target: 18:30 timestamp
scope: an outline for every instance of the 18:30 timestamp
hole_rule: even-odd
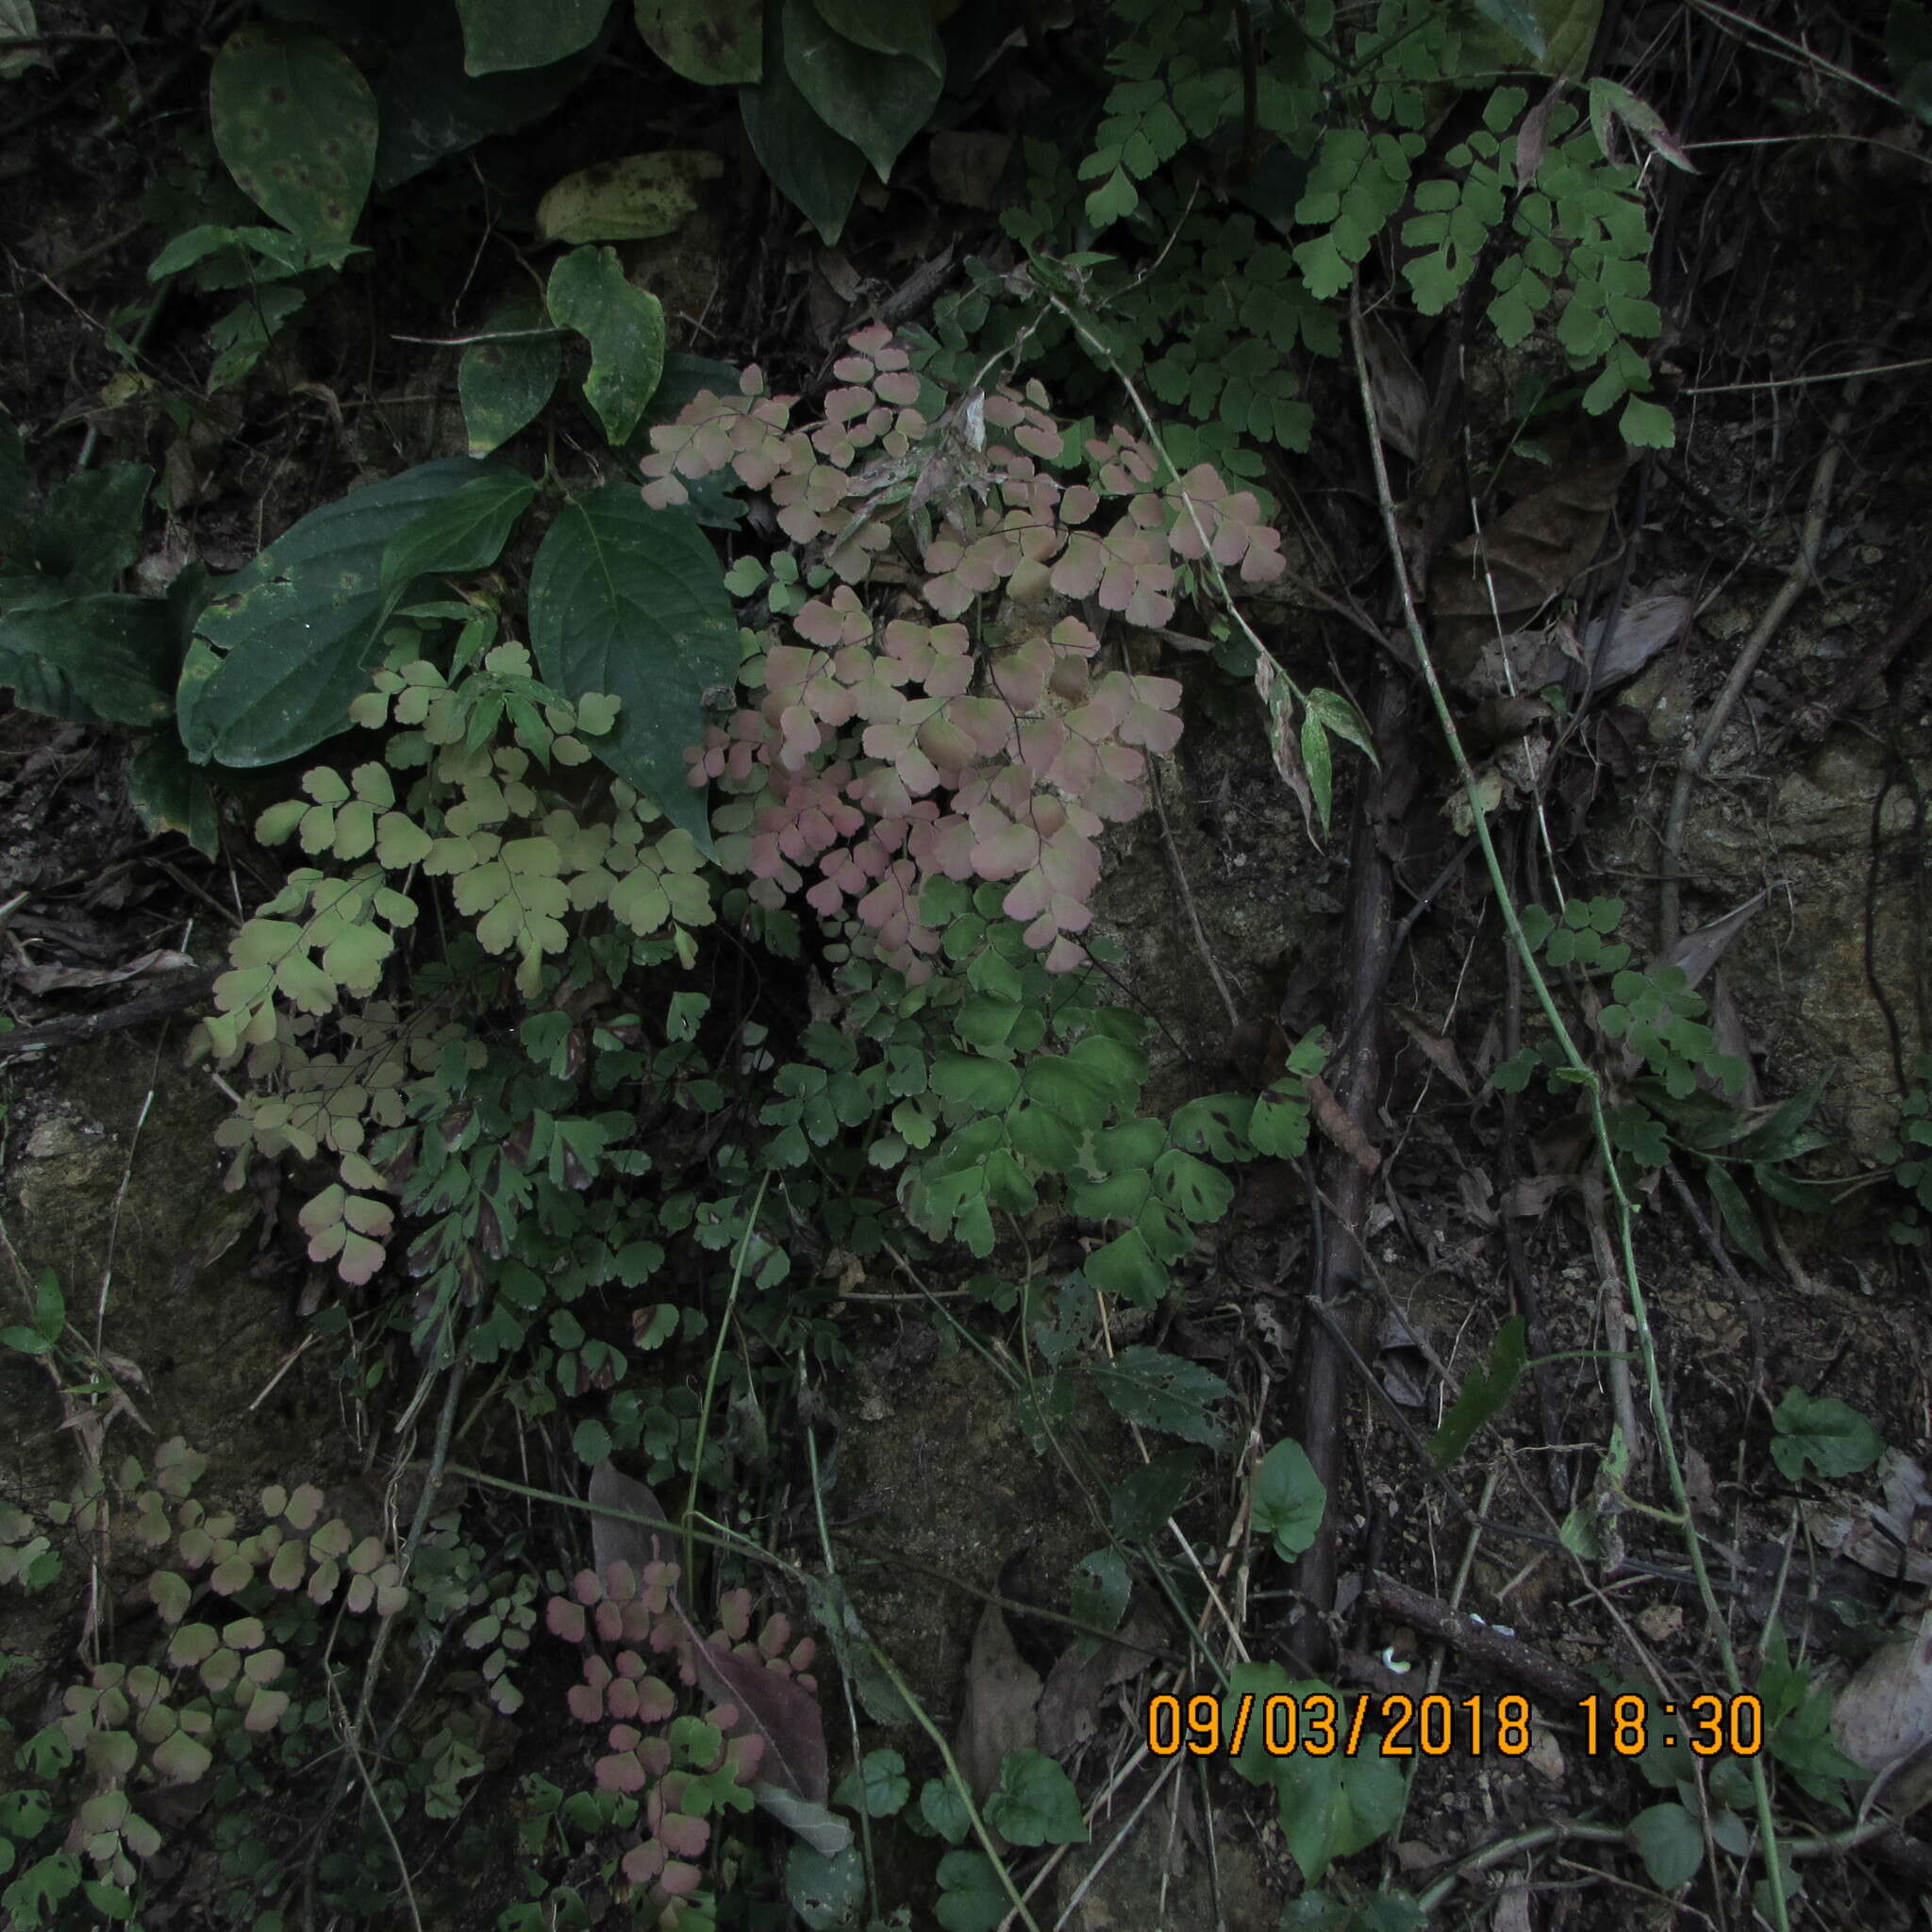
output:
[[[1150,1698],[1145,1713],[1148,1748],[1155,1757],[1240,1755],[1253,1739],[1269,1757],[1374,1755],[1387,1757],[1524,1757],[1534,1747],[1533,1716],[1527,1699],[1511,1693],[1500,1697],[1385,1694],[1340,1695],[1323,1689],[1257,1698],[1250,1692],[1225,1701],[1203,1693],[1184,1700],[1169,1692]],[[1753,1757],[1765,1747],[1763,1711],[1757,1695],[1702,1693],[1680,1705],[1627,1694],[1579,1701],[1585,1756],[1641,1757],[1653,1744],[1670,1750],[1682,1743],[1699,1757]]]
[[[1638,1694],[1623,1694],[1609,1701],[1607,1724],[1600,1700],[1584,1700],[1579,1706],[1585,1728],[1585,1754],[1637,1757],[1654,1742],[1668,1750],[1682,1742],[1697,1757],[1708,1758],[1725,1755],[1747,1757],[1758,1755],[1765,1745],[1762,1702],[1755,1693],[1731,1694],[1703,1693],[1681,1705],[1668,1701],[1653,1704]]]

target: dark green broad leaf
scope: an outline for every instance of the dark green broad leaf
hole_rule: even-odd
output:
[[[178,655],[178,625],[166,601],[115,593],[98,593],[78,597],[38,600],[0,613],[0,687],[12,687],[20,707],[78,723],[144,727],[165,723],[174,709],[172,690]]]
[[[575,54],[595,40],[610,8],[610,0],[544,0],[538,6],[527,0],[456,0],[464,33],[466,72],[473,76],[508,70],[542,68]]]
[[[930,1079],[931,1089],[947,1105],[991,1112],[1008,1107],[1018,1090],[1019,1076],[1012,1065],[974,1055],[941,1053],[932,1061]]]
[[[1180,1150],[1224,1161],[1245,1158],[1251,1151],[1247,1129],[1255,1109],[1253,1099],[1231,1092],[1206,1096],[1188,1103],[1174,1112],[1168,1126],[1171,1144]]]
[[[308,250],[301,239],[286,229],[252,225],[238,227],[206,224],[173,236],[149,264],[148,279],[154,282],[233,253],[239,256],[251,256],[270,265],[267,273],[298,274],[311,265]],[[226,263],[223,264],[219,283],[209,275],[196,278],[198,287],[241,286],[241,279],[230,279]],[[256,276],[244,260],[236,267],[250,281]]]
[[[1706,1179],[1726,1229],[1741,1249],[1759,1266],[1769,1270],[1772,1264],[1757,1218],[1744,1192],[1732,1174],[1714,1160],[1706,1168]]]
[[[1653,1806],[1637,1814],[1627,1828],[1632,1843],[1640,1853],[1652,1882],[1664,1890],[1674,1890],[1689,1883],[1701,1868],[1705,1858],[1704,1835],[1696,1820],[1683,1806],[1672,1803]]]
[[[903,0],[813,0],[814,10],[829,29],[859,48],[882,55],[912,58],[943,80],[945,71],[945,57],[930,7],[906,5]]]
[[[547,65],[499,74],[471,75],[465,71],[465,46],[460,25],[453,14],[440,7],[407,15],[409,32],[386,63],[376,87],[381,128],[375,165],[375,186],[384,192],[412,178],[439,161],[490,138],[512,132],[547,116],[583,81],[597,56],[594,42]]]
[[[173,831],[188,838],[196,850],[212,858],[219,849],[219,815],[216,796],[206,770],[191,764],[173,732],[158,732],[142,745],[131,761],[128,774],[129,798],[146,829],[153,835]]]
[[[541,302],[533,294],[525,292],[494,308],[477,333],[503,339],[475,342],[466,347],[458,368],[458,390],[472,458],[486,457],[527,425],[548,403],[562,369],[562,340],[550,325]]]
[[[1439,1468],[1446,1468],[1461,1456],[1477,1430],[1506,1407],[1526,1363],[1525,1325],[1523,1317],[1514,1314],[1500,1324],[1486,1370],[1470,1374],[1439,1426],[1431,1444],[1431,1454]]]
[[[705,148],[657,149],[596,163],[558,181],[543,196],[536,214],[538,242],[577,244],[655,239],[676,232],[699,208],[706,185],[724,173],[722,158]]]
[[[258,361],[283,323],[305,307],[306,297],[300,289],[289,286],[265,286],[254,291],[208,328],[208,340],[214,355],[208,381],[208,392],[211,395],[247,376]]]
[[[18,548],[26,528],[30,491],[24,444],[16,425],[5,412],[0,410],[0,553],[10,554]]]
[[[1187,1153],[1175,1149],[1162,1155],[1153,1167],[1155,1186],[1161,1199],[1194,1224],[1212,1222],[1225,1213],[1232,1201],[1235,1188],[1227,1175]]]
[[[1111,1547],[1091,1553],[1074,1567],[1071,1587],[1070,1612],[1076,1620],[1109,1631],[1118,1629],[1131,1596],[1132,1579],[1120,1551]],[[1083,1644],[1092,1644],[1093,1639],[1083,1639]]]
[[[1276,1555],[1288,1561],[1310,1547],[1316,1540],[1325,1511],[1326,1490],[1302,1446],[1291,1439],[1281,1440],[1263,1457],[1257,1467],[1253,1487],[1253,1519],[1257,1528],[1273,1539]]]
[[[75,594],[105,590],[140,556],[143,510],[154,474],[145,464],[120,464],[66,477],[51,490],[31,532],[31,561],[49,586]]]
[[[1048,1844],[1086,1843],[1090,1838],[1075,1787],[1058,1762],[1034,1748],[1008,1751],[1002,1761],[998,1787],[987,1799],[986,1820],[1012,1844],[1032,1848]]]
[[[1292,1680],[1279,1662],[1252,1662],[1236,1666],[1222,1700],[1222,1735],[1231,1742],[1239,1735],[1242,1745],[1229,1759],[1232,1770],[1252,1784],[1274,1787],[1283,1836],[1308,1886],[1316,1886],[1332,1861],[1366,1847],[1400,1822],[1407,1791],[1400,1759],[1381,1756],[1378,1735],[1367,1737],[1358,1752],[1335,1748],[1348,1735],[1344,1727],[1321,1749],[1324,1730],[1309,1715],[1332,1708],[1340,1724],[1345,1727],[1350,1703],[1318,1679]],[[1289,1749],[1290,1720],[1295,1724],[1295,1745]],[[1317,1749],[1300,1748],[1312,1740]]]
[[[252,767],[292,758],[348,726],[348,706],[362,691],[381,650],[376,626],[382,558],[390,543],[411,521],[476,476],[476,464],[459,457],[421,465],[325,506],[293,525],[242,571],[226,580],[197,622],[176,697],[182,741],[193,761]]]
[[[803,213],[829,246],[838,242],[864,174],[865,158],[859,148],[833,130],[819,117],[786,70],[779,37],[779,7],[767,8],[767,36],[762,81],[740,90],[740,107],[747,136],[761,166],[778,191]]]
[[[662,308],[656,296],[629,283],[614,248],[583,246],[574,249],[554,265],[546,291],[551,320],[584,336],[591,344],[591,364],[584,391],[612,446],[623,445],[634,431],[662,375],[666,338]]]
[[[258,22],[236,29],[216,57],[209,89],[215,145],[240,188],[265,212],[305,241],[318,257],[340,258],[346,249],[371,187],[379,124],[375,97],[359,71],[333,42],[313,32]]]
[[[834,1857],[828,1857],[806,1842],[794,1842],[788,1856],[785,1871],[786,1890],[791,1905],[808,1932],[835,1932],[857,1924],[857,1915],[865,1898],[865,1869],[858,1848],[850,1844]]]
[[[1546,54],[1546,44],[1542,28],[1536,12],[1526,0],[1473,0],[1478,13],[1519,43],[1533,60],[1541,61]]]
[[[1773,1460],[1788,1481],[1800,1481],[1809,1468],[1824,1478],[1843,1477],[1869,1468],[1883,1452],[1883,1441],[1864,1415],[1835,1397],[1815,1398],[1796,1386],[1789,1388],[1774,1415]]]
[[[687,785],[684,751],[701,738],[706,692],[734,684],[740,655],[739,634],[716,555],[696,524],[677,512],[650,509],[631,484],[611,482],[566,505],[547,533],[533,568],[529,599],[531,638],[543,679],[572,700],[591,691],[613,693],[623,701],[615,730],[594,741],[597,756],[708,851],[708,829],[704,794]]]
[[[635,19],[640,33],[654,52],[684,78],[705,85],[754,84],[762,77],[762,0],[635,0]]]
[[[1110,1492],[1110,1520],[1113,1532],[1126,1542],[1141,1542],[1155,1537],[1180,1506],[1199,1462],[1193,1450],[1166,1450],[1123,1478]]]
[[[1139,1307],[1152,1307],[1168,1286],[1168,1273],[1139,1228],[1130,1228],[1090,1256],[1084,1269],[1094,1289],[1118,1295]]]
[[[1141,1344],[1121,1350],[1110,1363],[1093,1365],[1091,1373],[1113,1408],[1130,1423],[1158,1429],[1209,1448],[1220,1448],[1225,1433],[1222,1424],[1208,1412],[1212,1405],[1229,1396],[1228,1385],[1202,1366]]]
[[[950,1851],[941,1859],[937,1874],[941,1890],[934,1913],[943,1932],[993,1932],[1010,1913],[1010,1900],[992,1862],[982,1852],[963,1850]]]
[[[414,519],[392,538],[382,556],[379,577],[382,604],[381,621],[385,621],[420,577],[434,575],[462,575],[486,570],[495,563],[518,520],[537,491],[535,480],[516,471],[490,464],[462,486]]]
[[[885,182],[899,153],[923,129],[939,100],[943,82],[943,60],[880,53],[848,40],[829,27],[809,0],[783,0],[783,54],[785,68],[802,96],[825,125],[857,147]]]

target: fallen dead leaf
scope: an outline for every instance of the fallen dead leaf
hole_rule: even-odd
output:
[[[1429,1026],[1410,1008],[1397,1008],[1396,1014],[1399,1024],[1427,1058],[1466,1096],[1473,1091],[1473,1083],[1451,1041]]]
[[[1381,1161],[1380,1154],[1369,1141],[1320,1075],[1306,1075],[1306,1084],[1315,1123],[1330,1141],[1352,1158],[1364,1173],[1372,1174],[1378,1171]]]
[[[1863,1769],[1874,1774],[1894,1765],[1932,1740],[1932,1609],[1924,1613],[1914,1636],[1876,1651],[1838,1693],[1832,1715],[1832,1735],[1840,1749]],[[1895,1795],[1887,1791],[1888,1805]]]
[[[1628,458],[1621,453],[1605,460],[1569,463],[1541,487],[1519,497],[1507,512],[1455,546],[1432,570],[1429,593],[1439,643],[1448,674],[1459,680],[1473,668],[1485,640],[1523,627],[1544,605],[1565,592],[1593,561],[1602,543]]]
[[[1531,1913],[1531,1895],[1527,1889],[1520,1885],[1512,1885],[1503,1892],[1491,1916],[1491,1932],[1533,1932],[1533,1921]]]
[[[1038,1706],[1038,1747],[1049,1756],[1061,1760],[1097,1733],[1103,1701],[1108,1691],[1144,1674],[1154,1660],[1149,1650],[1114,1642],[1099,1644],[1091,1657],[1083,1657],[1077,1642],[1061,1655],[1048,1674]],[[1135,1646],[1161,1643],[1164,1632],[1163,1621],[1151,1596],[1137,1589],[1119,1634]]]
[[[964,1697],[954,1751],[977,1800],[982,1803],[999,1783],[1001,1762],[1009,1751],[1036,1748],[1038,1736],[1037,1713],[1042,1691],[1041,1678],[1020,1656],[1002,1610],[990,1603],[978,1623],[968,1661]]]
[[[1684,635],[1695,609],[1690,598],[1675,592],[1653,592],[1631,599],[1619,616],[1614,631],[1603,641],[1606,618],[1597,619],[1586,626],[1581,641],[1581,663],[1569,665],[1563,682],[1574,696],[1587,687],[1597,692],[1629,677]]]
[[[1802,1509],[1807,1531],[1826,1551],[1854,1562],[1888,1580],[1922,1585],[1932,1583],[1932,1495],[1923,1465],[1896,1450],[1887,1452],[1877,1468],[1884,1503],[1858,1511],[1827,1502],[1809,1503]]]
[[[1364,345],[1377,424],[1382,439],[1405,457],[1414,460],[1423,442],[1426,427],[1428,401],[1426,389],[1400,340],[1379,317],[1372,316],[1364,321]]]
[[[1010,156],[1014,138],[1010,133],[957,130],[935,132],[930,143],[930,166],[934,186],[942,199],[956,205],[990,211],[997,206],[997,189]]]
[[[195,968],[198,962],[180,951],[163,949],[149,952],[129,962],[115,967],[91,967],[22,964],[10,968],[10,974],[25,990],[38,996],[53,991],[90,990],[121,983],[134,978]]]
[[[1654,1605],[1640,1613],[1636,1621],[1639,1628],[1651,1641],[1661,1644],[1673,1641],[1682,1631],[1684,1617],[1681,1607],[1674,1605]]]
[[[1551,1203],[1570,1183],[1570,1177],[1562,1174],[1544,1174],[1520,1179],[1510,1187],[1503,1197],[1503,1211],[1511,1217],[1536,1219],[1543,1215]]]
[[[1551,1784],[1561,1785],[1567,1774],[1565,1758],[1555,1731],[1549,1725],[1538,1724],[1533,1727],[1531,1743],[1524,1760],[1542,1777]]]

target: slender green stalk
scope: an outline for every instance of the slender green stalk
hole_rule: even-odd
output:
[[[744,1270],[747,1256],[770,1179],[769,1169],[761,1178],[741,1240],[724,1308],[709,1360],[698,1423],[697,1435],[683,1514],[684,1575],[688,1591],[694,1574],[692,1564],[693,1545],[692,1525],[711,1406],[722,1357]]]
[[[1032,1932],[1040,1932],[974,1801],[971,1788],[941,1733],[885,1652],[876,1643],[870,1646],[874,1657],[936,1748],[984,1853],[991,1861],[1021,1922]]]
[[[1675,1446],[1646,1302],[1634,1252],[1634,1207],[1619,1173],[1604,1108],[1601,1081],[1575,1045],[1525,936],[1489,828],[1485,808],[1429,650],[1404,561],[1363,341],[1358,288],[1352,288],[1350,299],[1351,341],[1385,536],[1398,588],[1406,629],[1470,808],[1472,820],[1504,924],[1574,1077],[1584,1092],[1595,1142],[1616,1214],[1620,1262],[1666,1480],[1689,1561],[1731,1692],[1742,1690],[1742,1678],[1730,1633],[1710,1580]],[[1753,1757],[1750,1767],[1773,1919],[1778,1932],[1790,1932],[1790,1918],[1769,1786],[1761,1757]]]
[[[587,1514],[604,1515],[645,1528],[679,1533],[682,1525],[667,1519],[649,1517],[627,1511],[593,1507],[587,1499],[555,1491],[488,1474],[466,1465],[450,1462],[446,1473],[470,1482]],[[693,1527],[689,1532],[692,1541],[728,1551],[775,1570],[801,1586],[810,1580],[804,1569],[768,1551],[755,1541],[725,1530],[709,1531]]]

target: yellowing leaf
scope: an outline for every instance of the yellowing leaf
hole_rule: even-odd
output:
[[[563,178],[544,193],[536,216],[540,242],[576,244],[658,238],[675,232],[697,208],[699,184],[717,178],[724,170],[720,157],[698,149],[666,149],[598,163]]]

